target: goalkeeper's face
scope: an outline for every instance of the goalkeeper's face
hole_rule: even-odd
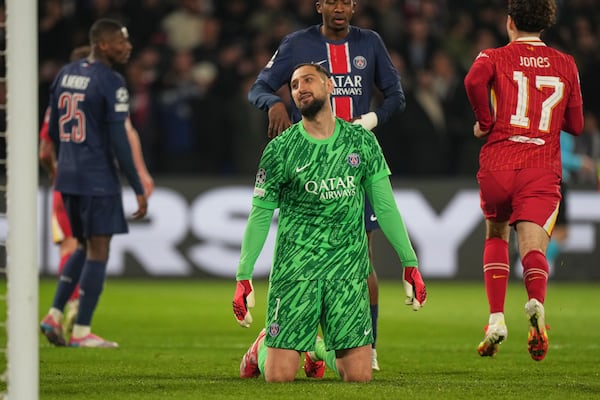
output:
[[[328,100],[333,86],[331,79],[317,70],[314,66],[306,65],[295,70],[291,82],[291,86],[292,96],[297,107],[300,112],[304,117],[311,118],[321,111]]]

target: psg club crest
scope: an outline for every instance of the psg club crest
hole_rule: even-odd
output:
[[[365,57],[361,56],[356,56],[353,60],[353,64],[356,68],[361,70],[366,68],[367,66],[367,61]]]
[[[347,163],[353,167],[358,167],[360,164],[360,157],[359,155],[355,153],[352,153],[347,156]]]
[[[268,332],[271,337],[277,337],[280,332],[280,326],[276,323],[271,323],[268,328]]]

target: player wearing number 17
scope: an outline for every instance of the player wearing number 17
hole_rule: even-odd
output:
[[[465,78],[465,87],[477,121],[474,126],[474,136],[487,139],[480,152],[480,168],[477,175],[480,191],[480,203],[486,222],[486,237],[483,254],[483,271],[490,314],[484,338],[477,348],[480,356],[492,356],[498,351],[498,345],[508,336],[504,318],[504,305],[509,272],[508,240],[511,226],[517,230],[518,245],[523,267],[523,278],[528,297],[525,308],[529,323],[528,349],[533,360],[540,361],[546,356],[548,348],[544,305],[548,275],[548,264],[545,253],[554,227],[561,198],[560,189],[561,174],[560,129],[578,135],[583,127],[582,101],[577,68],[572,57],[547,46],[541,39],[541,32],[555,23],[556,5],[554,0],[513,0],[509,2],[506,26],[510,43],[500,48],[483,50],[477,57]]]

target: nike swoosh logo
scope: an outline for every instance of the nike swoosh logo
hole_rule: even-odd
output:
[[[528,281],[531,281],[537,279],[544,279],[544,277],[540,276],[535,276],[528,278]]]
[[[370,334],[372,328],[371,328],[364,330],[364,334],[365,336],[369,335],[369,332]]]
[[[312,164],[310,163],[307,164],[301,167],[296,167],[296,173],[297,173],[301,172],[307,168]]]
[[[329,60],[325,59],[317,62],[315,62],[312,64],[319,65],[320,65],[327,62]]]
[[[371,214],[370,219],[369,217],[370,221],[374,222],[377,221],[377,217],[373,214]]]
[[[497,275],[493,274],[492,277],[492,279],[496,279],[505,278],[508,276],[504,275]]]

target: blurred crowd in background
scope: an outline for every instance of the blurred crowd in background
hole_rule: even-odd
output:
[[[246,96],[259,71],[266,65],[284,36],[298,29],[322,22],[313,0],[40,0],[39,5],[39,49],[40,121],[46,105],[49,85],[60,67],[69,61],[69,54],[74,47],[87,44],[87,33],[94,20],[103,17],[115,18],[127,24],[134,47],[130,62],[121,69],[128,82],[131,98],[131,118],[140,135],[147,164],[152,174],[254,175],[259,156],[267,140],[267,114],[249,104]],[[409,177],[474,177],[481,143],[471,135],[474,120],[463,86],[464,75],[481,49],[505,45],[506,0],[359,0],[352,25],[373,29],[381,35],[400,73],[407,102],[406,110],[375,130],[394,175]],[[586,120],[585,131],[577,142],[578,149],[600,160],[600,75],[600,3],[594,0],[558,0],[559,16],[557,25],[542,36],[547,43],[573,55],[580,70]],[[279,93],[289,99],[285,89]]]

